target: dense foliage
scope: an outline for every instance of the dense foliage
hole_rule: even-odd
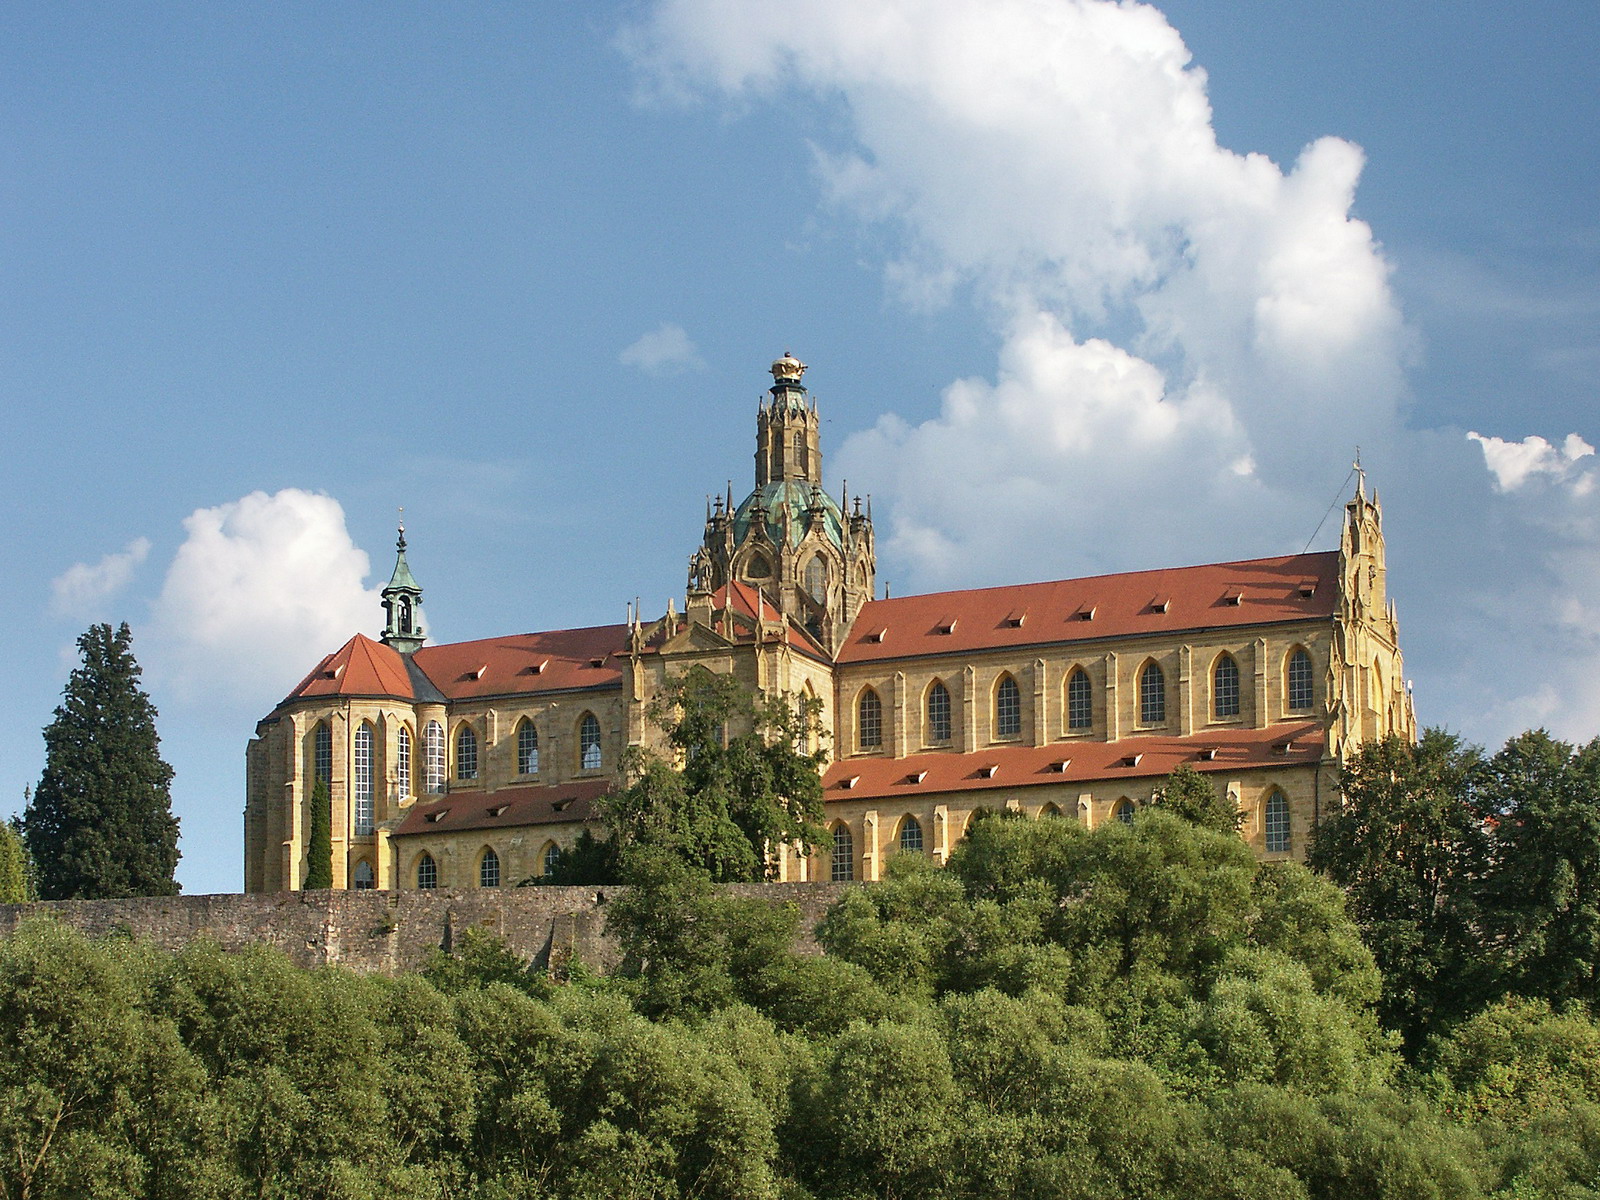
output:
[[[706,1198],[1119,1198],[1600,1200],[1600,1023],[1595,1016],[1596,754],[1529,733],[1488,758],[1440,734],[1418,744],[1382,743],[1351,762],[1345,808],[1317,843],[1316,858],[1349,892],[1295,864],[1257,862],[1200,776],[1176,775],[1130,826],[996,816],[975,823],[943,870],[918,857],[891,858],[884,882],[848,890],[815,931],[823,954],[796,953],[797,910],[717,886],[733,859],[706,849],[733,843],[683,832],[682,817],[645,821],[619,858],[631,886],[610,895],[608,926],[624,957],[611,974],[537,971],[488,935],[471,931],[420,975],[392,979],[296,969],[269,949],[229,954],[202,943],[170,956],[126,940],[96,942],[40,921],[0,944],[0,1200],[98,1197]]]
[[[77,640],[82,662],[71,674],[51,724],[45,728],[46,766],[23,817],[26,844],[36,868],[38,892],[44,899],[99,898],[177,894],[178,823],[169,806],[172,769],[160,758],[154,706],[139,684],[141,671],[132,654],[129,627],[93,626]]]

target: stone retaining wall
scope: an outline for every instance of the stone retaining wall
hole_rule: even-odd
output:
[[[358,971],[391,973],[419,968],[432,948],[449,948],[468,928],[480,927],[502,939],[515,952],[538,963],[575,957],[602,970],[615,961],[616,947],[604,934],[606,903],[623,889],[587,886],[420,891],[324,890],[266,894],[230,894],[0,905],[0,936],[11,934],[22,920],[41,916],[59,920],[93,936],[130,935],[173,951],[204,937],[232,950],[255,942],[276,946],[302,967],[338,964]],[[812,928],[848,884],[731,885],[732,893],[799,906],[801,933],[796,949],[815,954]]]

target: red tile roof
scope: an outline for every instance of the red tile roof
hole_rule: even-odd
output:
[[[901,758],[861,757],[834,762],[824,774],[824,797],[826,802],[908,799],[948,792],[1015,789],[1050,783],[1111,783],[1163,777],[1185,763],[1202,773],[1238,771],[1247,768],[1313,763],[1321,759],[1325,739],[1318,722],[1197,733],[1188,737],[1164,736],[1122,738],[1114,742],[1088,741],[1055,742],[1040,746],[1005,745],[967,753],[930,752]],[[1214,758],[1201,758],[1201,750],[1215,750]]]
[[[628,625],[617,625],[525,634],[424,647],[416,651],[412,660],[447,698],[453,701],[494,696],[530,694],[551,691],[620,686],[622,675],[617,656],[627,653]]]
[[[288,696],[288,700],[330,696],[377,696],[409,699],[413,698],[413,688],[401,655],[393,649],[358,633],[335,652],[325,657],[318,665]]]
[[[418,802],[393,832],[394,837],[475,829],[504,829],[591,820],[596,814],[595,801],[613,787],[611,779],[583,779],[560,785],[531,785],[505,788],[490,792],[459,791],[429,802]]]
[[[1306,619],[1331,619],[1338,595],[1336,551],[1238,562],[1136,572],[1079,579],[910,596],[869,602],[862,608],[837,658],[841,664],[943,653],[969,653],[983,650]]]

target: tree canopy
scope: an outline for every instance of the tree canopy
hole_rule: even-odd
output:
[[[23,819],[26,843],[36,868],[39,894],[43,899],[98,898],[177,894],[178,823],[171,810],[169,789],[173,771],[160,757],[155,708],[139,683],[141,671],[131,651],[131,632],[125,623],[115,630],[108,624],[94,625],[77,640],[82,662],[71,673],[51,724],[44,731],[47,762]]]

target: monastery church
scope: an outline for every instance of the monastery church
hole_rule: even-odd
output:
[[[775,866],[779,880],[874,880],[894,852],[946,859],[980,808],[1099,823],[1131,819],[1173,769],[1185,763],[1206,775],[1246,816],[1240,833],[1262,857],[1301,857],[1321,813],[1338,802],[1337,768],[1358,744],[1392,733],[1414,738],[1416,721],[1403,677],[1395,611],[1386,598],[1381,507],[1361,483],[1346,508],[1338,551],[902,597],[878,598],[871,512],[824,491],[818,411],[801,380],[807,367],[788,354],[772,364],[773,385],[758,409],[755,488],[736,506],[732,491],[711,506],[690,565],[684,611],[612,625],[429,646],[402,528],[380,642],[358,634],[322,661],[259,725],[248,747],[244,885],[249,893],[299,889],[306,874],[311,792],[319,779],[331,789],[335,888],[457,888],[509,886],[546,873],[594,816],[596,800],[618,784],[625,747],[662,744],[645,711],[664,682],[696,666],[735,675],[759,692],[817,699],[830,762],[823,779],[829,842],[810,856],[780,847]]]

